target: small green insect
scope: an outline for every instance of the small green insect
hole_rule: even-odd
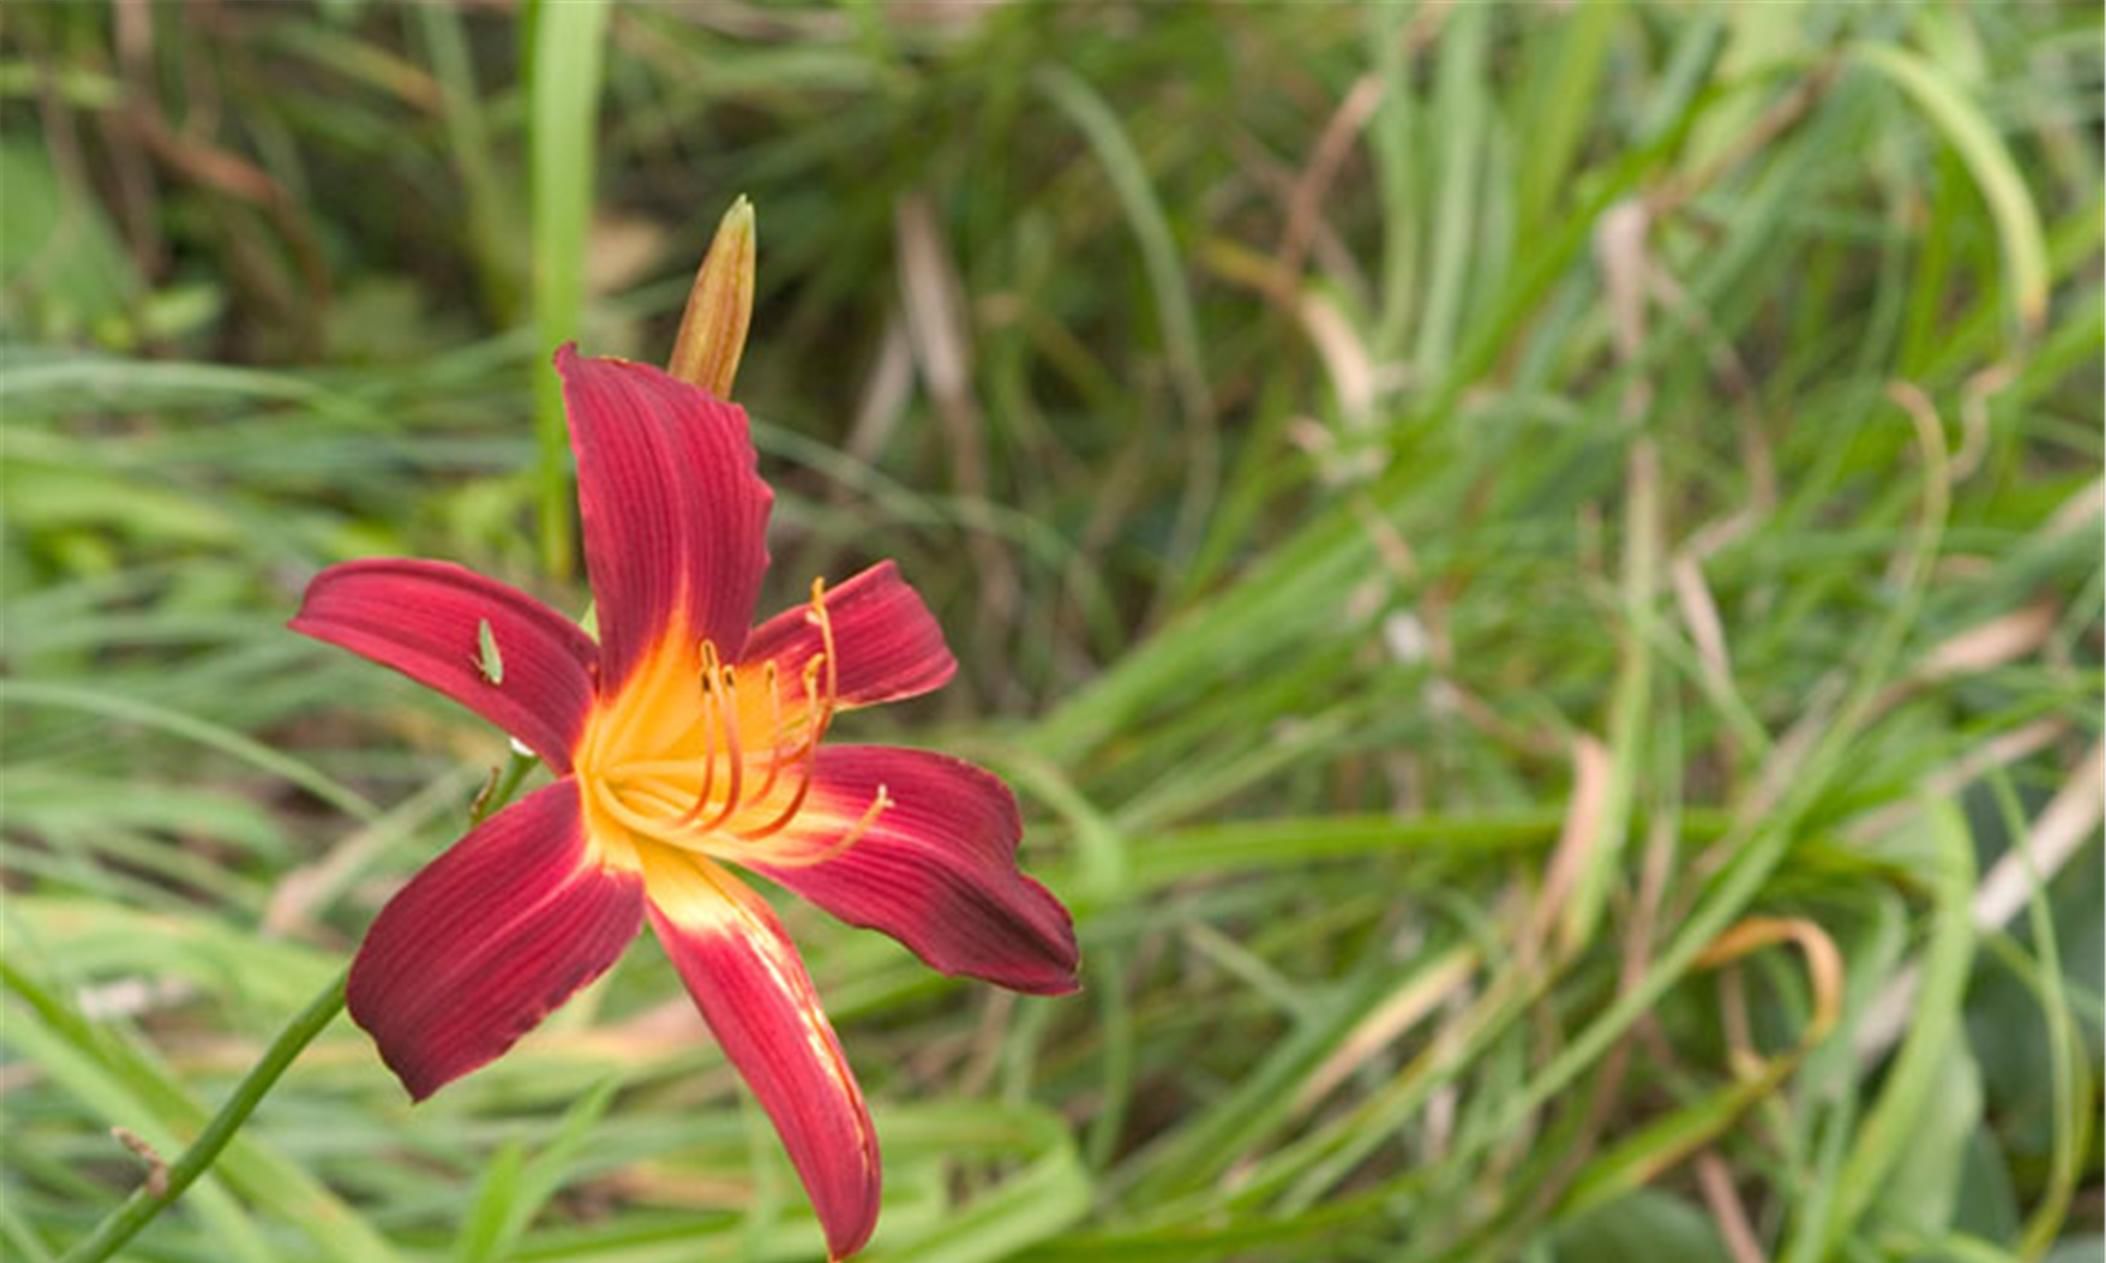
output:
[[[491,767],[485,782],[470,804],[469,815],[471,824],[479,824],[487,815],[488,807],[501,781],[501,770],[497,767]]]
[[[494,686],[502,684],[504,676],[503,662],[492,627],[487,619],[479,619],[478,624],[478,643],[479,649],[478,668],[481,675],[488,683]]]

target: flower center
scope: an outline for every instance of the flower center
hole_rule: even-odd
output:
[[[817,750],[838,708],[838,657],[822,579],[815,579],[806,618],[819,632],[820,646],[789,674],[773,658],[743,671],[724,660],[712,640],[669,636],[615,697],[595,708],[575,763],[589,813],[637,838],[719,858],[783,864],[815,863],[853,844],[892,802],[883,788],[839,840],[807,847],[785,846],[782,835],[810,800]]]

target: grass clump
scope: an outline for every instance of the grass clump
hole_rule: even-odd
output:
[[[376,551],[460,559],[583,612],[543,390],[552,342],[662,359],[700,249],[737,194],[759,210],[761,288],[740,386],[779,492],[773,548],[787,582],[894,554],[951,630],[962,681],[911,718],[1011,777],[1026,800],[1026,860],[1079,910],[1086,993],[1047,1003],[937,979],[888,942],[785,908],[880,1116],[889,1190],[873,1257],[904,1259],[2082,1259],[2099,1251],[2101,536],[2099,14],[2084,5],[968,6],[486,8],[338,4],[19,9],[0,30],[4,397],[6,1134],[0,1227],[10,1257],[53,1259],[142,1176],[109,1127],[174,1154],[284,1020],[332,976],[394,883],[455,837],[501,737],[281,625],[316,566]],[[786,1166],[656,958],[639,953],[514,1054],[413,1112],[353,1027],[330,1028],[202,1183],[131,1247],[140,1260],[809,1258],[819,1240]]]

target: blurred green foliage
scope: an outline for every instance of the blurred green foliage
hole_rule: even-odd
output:
[[[2084,4],[1128,4],[562,5],[114,3],[0,12],[0,579],[5,579],[4,1254],[53,1259],[142,1176],[111,1125],[173,1153],[286,1017],[331,976],[395,883],[453,838],[503,739],[393,677],[281,630],[316,567],[369,552],[451,557],[584,609],[549,503],[549,343],[661,359],[710,228],[741,192],[760,212],[760,299],[740,386],[777,488],[775,597],[891,554],[940,611],[965,668],[945,695],[855,729],[960,749],[1004,770],[1026,798],[1026,860],[1079,909],[1087,992],[1027,1001],[934,977],[891,943],[785,908],[879,1114],[889,1185],[873,1259],[2079,1260],[2100,1250],[2100,12]],[[125,1256],[144,1260],[808,1258],[819,1240],[788,1167],[654,954],[641,951],[507,1058],[414,1111],[348,1023],[308,1052],[215,1171]],[[1796,935],[1725,963],[1719,936],[1768,925]]]

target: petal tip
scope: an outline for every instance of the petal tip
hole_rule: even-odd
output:
[[[770,1118],[805,1188],[831,1258],[844,1258],[860,1250],[873,1232],[880,1209],[882,1175],[877,1136],[859,1088],[802,962],[771,909],[752,889],[711,867],[646,851],[644,858],[649,920],[722,1049]]]
[[[1079,954],[1073,952],[1072,945],[1063,959],[1042,970],[1019,971],[1006,977],[996,977],[988,979],[1005,988],[1024,994],[1051,997],[1069,996],[1082,991]]]
[[[1079,994],[1083,989],[1079,976],[1079,964],[1076,970],[1065,975],[1027,983],[1012,984],[1008,988],[1025,994],[1054,998],[1066,997]]]
[[[877,1205],[874,1199],[868,1208],[860,1212],[856,1221],[848,1230],[838,1235],[842,1238],[838,1242],[832,1226],[822,1222],[822,1230],[828,1238],[828,1263],[845,1263],[864,1249],[873,1235],[877,1220]]]
[[[409,1098],[412,1106],[420,1105],[432,1097],[441,1087],[445,1086],[445,1081],[430,1081],[422,1079],[414,1079],[390,1064],[390,1071],[395,1073]],[[386,1062],[385,1053],[382,1060]]]
[[[372,1039],[379,1059],[405,1092],[412,1106],[420,1105],[448,1083],[451,1078],[432,1075],[400,1055],[383,1036],[377,1024],[362,1015],[366,1007],[363,993],[347,995],[346,1009],[353,1022]]]

